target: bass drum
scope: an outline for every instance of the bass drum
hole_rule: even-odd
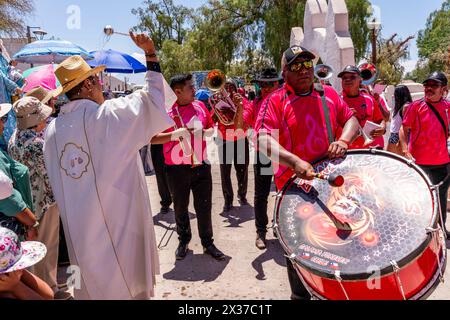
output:
[[[423,299],[429,296],[443,278],[446,264],[446,252],[444,235],[439,225],[439,208],[438,193],[426,175],[420,168],[404,159],[388,152],[373,150],[349,151],[345,158],[321,161],[314,166],[316,172],[342,175],[346,179],[343,187],[333,188],[325,181],[320,180],[308,181],[292,178],[278,195],[275,211],[275,230],[286,253],[292,261],[304,285],[315,298],[331,300],[374,300]],[[339,222],[349,224],[351,230],[338,229]]]

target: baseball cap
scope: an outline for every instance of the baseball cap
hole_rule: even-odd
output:
[[[289,65],[293,63],[297,58],[302,57],[312,60],[316,60],[316,56],[306,48],[299,46],[292,46],[284,52],[284,56],[286,60],[287,65]]]
[[[424,84],[429,81],[434,81],[438,82],[444,86],[445,86],[448,84],[448,80],[444,73],[442,72],[436,71],[434,72],[428,76],[428,78],[422,83]]]
[[[361,76],[361,74],[359,70],[356,66],[351,65],[347,65],[342,72],[337,75],[339,76],[337,77],[342,78],[344,74],[349,73],[357,74],[357,75]]]

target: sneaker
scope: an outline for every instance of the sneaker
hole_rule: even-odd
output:
[[[54,300],[74,300],[74,299],[70,293],[65,291],[57,291],[54,295]]]
[[[170,211],[171,210],[169,206],[165,207],[167,206],[163,206],[160,211],[161,214],[168,214]]]
[[[231,210],[232,212],[233,206],[230,204],[225,204],[223,208],[223,212],[226,213],[230,212]]]
[[[204,253],[209,255],[213,257],[215,259],[220,261],[225,259],[225,257],[224,253],[219,250],[214,244],[213,244],[204,249]]]
[[[188,244],[186,244],[180,243],[177,249],[175,254],[176,256],[176,260],[182,260],[186,257],[188,250]]]
[[[266,237],[262,235],[258,235],[255,243],[256,247],[261,250],[265,250],[267,248]]]
[[[243,198],[239,200],[240,205],[243,206],[249,206],[249,203],[247,199],[245,198]]]

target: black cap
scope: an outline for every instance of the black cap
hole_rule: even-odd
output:
[[[440,83],[441,85],[446,86],[447,86],[448,82],[448,80],[444,73],[436,71],[437,72],[434,72],[430,75],[428,77],[423,83],[424,84],[429,81],[435,81]]]
[[[360,70],[355,66],[349,65],[347,66],[346,66],[342,72],[337,75],[339,76],[337,77],[342,78],[344,74],[349,73],[357,74],[357,75],[361,76]]]
[[[304,48],[300,46],[292,46],[284,52],[284,56],[288,65],[292,64],[297,58],[302,57],[312,60],[316,59],[316,56],[311,52]]]
[[[263,69],[259,75],[257,77],[254,82],[276,82],[281,80],[283,78],[281,77],[280,77],[275,68],[265,68],[267,69]]]

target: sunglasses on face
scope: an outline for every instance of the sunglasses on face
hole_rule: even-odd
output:
[[[295,62],[289,66],[289,70],[292,72],[299,72],[302,68],[303,67],[306,69],[310,69],[312,68],[314,64],[313,61],[309,60],[310,61],[296,62]]]
[[[276,85],[275,84],[274,82],[263,82],[259,83],[259,86],[262,88],[272,88]]]
[[[425,86],[423,87],[428,88],[437,89],[441,87],[441,85],[436,83],[431,84],[427,83],[423,85]]]
[[[345,76],[347,77],[342,77],[342,80],[345,81],[355,81],[357,78],[357,76]]]

